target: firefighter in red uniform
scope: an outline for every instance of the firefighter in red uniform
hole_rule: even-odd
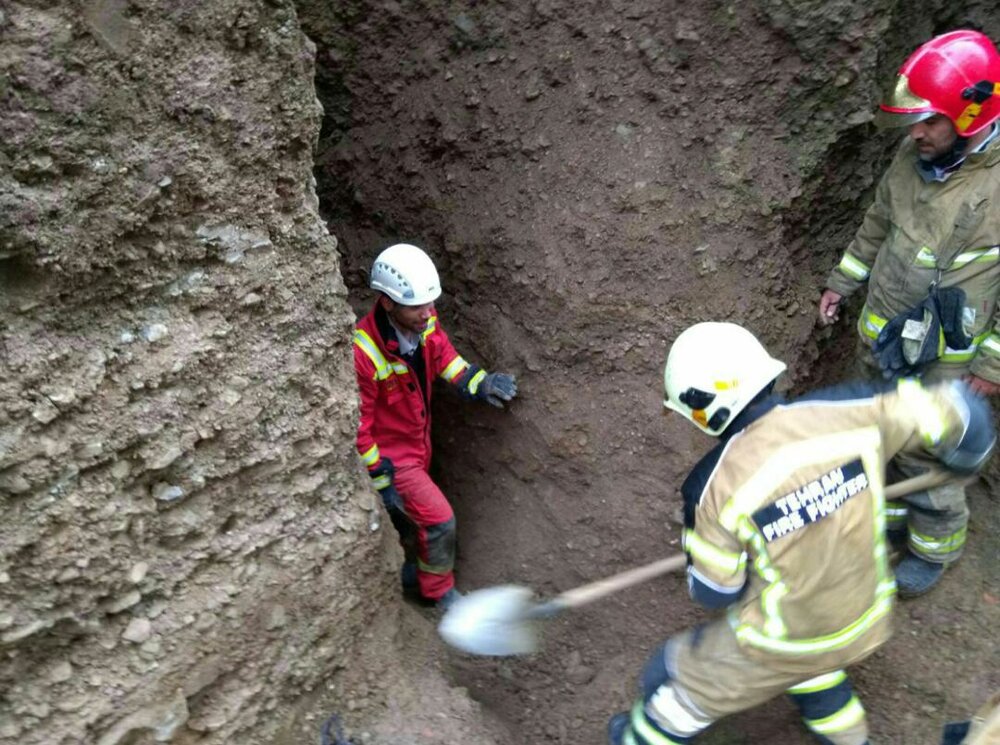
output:
[[[439,276],[431,259],[419,247],[399,243],[384,250],[373,263],[370,288],[381,292],[373,308],[357,325],[354,335],[354,358],[360,397],[360,421],[356,447],[400,537],[405,556],[401,577],[404,590],[415,590],[445,611],[458,596],[453,577],[456,525],[451,505],[428,474],[431,457],[430,410],[432,383],[438,377],[456,386],[464,397],[482,400],[501,408],[517,394],[514,376],[488,372],[466,361],[457,353],[437,318],[433,302],[441,295]]]

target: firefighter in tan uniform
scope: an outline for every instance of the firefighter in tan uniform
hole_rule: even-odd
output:
[[[828,279],[820,303],[820,320],[826,324],[837,320],[842,300],[867,285],[866,302],[859,319],[859,375],[871,378],[919,375],[926,381],[963,378],[981,395],[1000,394],[1000,144],[1000,56],[991,40],[978,32],[963,30],[941,35],[919,47],[900,68],[894,92],[877,117],[882,126],[908,126],[908,135],[878,186],[875,199],[855,237]],[[888,508],[889,525],[901,542],[908,538],[909,551],[896,571],[900,595],[907,598],[927,592],[940,578],[946,565],[957,560],[964,546],[969,515],[963,488],[952,486],[916,494]],[[925,457],[903,457],[893,465],[890,481],[919,474],[930,465]]]
[[[641,676],[642,696],[630,712],[617,715],[609,722],[610,745],[663,745],[688,742],[717,719],[789,693],[800,709],[806,725],[823,744],[862,745],[868,741],[865,713],[843,669],[869,655],[889,638],[895,585],[887,554],[883,473],[888,460],[900,452],[925,452],[945,468],[966,473],[977,470],[991,452],[995,438],[989,406],[959,381],[926,388],[914,378],[890,384],[859,383],[814,393],[791,404],[770,393],[785,364],[772,358],[749,331],[730,323],[700,323],[686,330],[674,341],[665,366],[665,405],[721,441],[697,465],[681,488],[685,507],[684,547],[689,556],[688,579],[693,599],[711,608],[729,608],[725,617],[675,637],[653,655]]]

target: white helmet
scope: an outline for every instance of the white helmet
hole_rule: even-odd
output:
[[[679,413],[710,435],[719,435],[754,398],[786,369],[785,363],[771,357],[763,346],[751,332],[733,323],[706,322],[693,325],[680,334],[670,348],[664,373],[665,398],[664,406]]]
[[[395,244],[382,251],[375,260],[371,271],[370,288],[383,292],[395,302],[408,306],[422,305],[433,301],[441,295],[440,278],[431,259],[422,249],[410,244]]]

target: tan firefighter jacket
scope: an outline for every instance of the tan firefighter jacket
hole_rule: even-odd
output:
[[[944,182],[925,183],[917,169],[917,151],[908,137],[897,153],[877,189],[875,199],[841,261],[828,278],[826,286],[847,297],[868,281],[868,295],[858,325],[860,335],[871,344],[888,319],[916,305],[927,296],[931,284],[937,280],[942,287],[958,286],[967,293],[963,317],[964,331],[974,340],[967,349],[947,349],[936,366],[956,376],[969,370],[980,377],[1000,384],[1000,334],[998,330],[998,292],[1000,288],[1000,138],[995,139],[982,153],[969,155],[963,165]]]
[[[895,583],[887,557],[883,484],[886,461],[900,451],[925,451],[942,458],[955,451],[964,434],[968,409],[954,387],[944,383],[927,389],[910,378],[889,392],[873,396],[871,385],[832,388],[828,398],[777,405],[725,443],[694,507],[693,527],[684,529],[684,546],[690,557],[689,582],[740,598],[730,605],[729,619],[743,650],[771,666],[798,672],[840,667],[865,656],[889,637]]]

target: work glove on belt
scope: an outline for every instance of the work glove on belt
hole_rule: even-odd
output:
[[[395,511],[403,512],[403,501],[393,483],[395,469],[391,460],[383,456],[375,467],[369,471],[373,485],[379,493],[386,509],[391,513]]]
[[[479,384],[474,396],[498,408],[503,408],[504,402],[509,402],[517,393],[516,379],[511,375],[496,372],[487,374]]]
[[[926,365],[940,358],[947,346],[956,349],[963,349],[971,345],[971,338],[963,331],[962,318],[966,292],[959,288],[933,288],[921,303],[889,320],[879,334],[873,346],[872,351],[885,378],[892,379],[919,374]]]

